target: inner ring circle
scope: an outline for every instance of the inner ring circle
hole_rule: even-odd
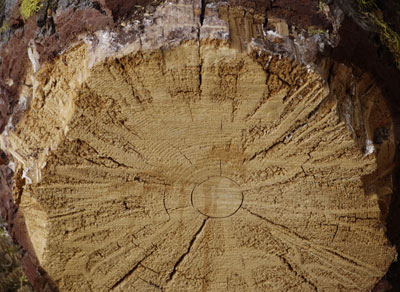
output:
[[[213,176],[196,185],[191,192],[191,201],[193,208],[203,215],[212,218],[224,218],[232,216],[239,210],[243,203],[244,198],[243,193],[240,188],[240,185],[233,180],[229,178],[221,176]]]

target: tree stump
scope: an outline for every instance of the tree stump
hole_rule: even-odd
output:
[[[205,7],[198,1],[186,1],[159,5],[141,28],[134,22],[121,23],[120,33],[104,30],[84,37],[51,63],[40,64],[34,44],[30,49],[31,68],[20,91],[20,108],[28,108],[16,123],[7,126],[2,143],[13,158],[15,167],[13,197],[18,209],[15,221],[22,226],[20,237],[30,239],[22,246],[61,291],[368,291],[384,275],[394,256],[394,251],[387,239],[383,225],[383,198],[391,193],[390,169],[395,150],[391,114],[379,88],[367,73],[359,72],[326,58],[320,67],[312,67],[303,62],[305,57],[288,37],[291,29],[284,20],[271,18],[265,24],[265,15],[244,6],[213,2]]]

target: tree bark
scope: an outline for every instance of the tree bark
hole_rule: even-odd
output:
[[[18,96],[9,122],[4,127],[1,143],[8,154],[8,169],[13,169],[13,178],[3,181],[3,212],[14,225],[13,234],[26,251],[25,266],[29,277],[40,289],[68,291],[369,291],[384,276],[396,253],[387,238],[385,226],[393,185],[391,177],[395,154],[395,127],[389,103],[371,73],[317,53],[338,44],[343,16],[336,6],[307,4],[294,15],[291,10],[264,2],[246,1],[210,2],[179,0],[143,8],[138,17],[120,19],[132,8],[99,1],[104,10],[100,21],[94,8],[58,13],[54,19],[56,27],[67,27],[67,17],[75,19],[85,15],[95,23],[93,31],[80,29],[81,35],[73,39],[60,29],[58,34],[68,47],[49,58],[56,50],[52,36],[27,43],[27,57],[18,83],[11,78],[7,89]],[[310,19],[305,16],[309,7],[314,15]]]

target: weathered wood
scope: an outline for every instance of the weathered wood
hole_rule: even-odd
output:
[[[321,42],[310,33],[300,37],[283,19],[271,16],[267,24],[264,15],[244,5],[210,4],[204,9],[199,0],[160,4],[142,23],[124,22],[118,32],[104,30],[85,36],[51,63],[41,63],[35,45],[30,46],[29,57],[31,66],[20,91],[21,118],[17,123],[7,125],[2,145],[14,158],[15,169],[13,197],[18,209],[15,221],[26,227],[19,238],[27,238],[24,247],[57,288],[65,291],[368,291],[384,275],[394,256],[394,251],[387,239],[382,223],[386,214],[382,205],[392,188],[390,174],[395,150],[392,118],[381,91],[367,73],[357,71],[326,58],[318,66],[312,63]],[[334,41],[333,33],[325,36]]]

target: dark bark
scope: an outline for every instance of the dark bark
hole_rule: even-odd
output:
[[[0,99],[5,102],[0,105],[0,132],[2,132],[9,119],[17,108],[17,98],[19,87],[23,84],[29,60],[27,50],[33,39],[42,62],[49,62],[78,38],[80,33],[91,33],[107,27],[111,30],[117,30],[117,24],[126,18],[140,18],[147,11],[151,11],[162,1],[142,0],[127,1],[123,0],[61,0],[45,1],[41,9],[33,16],[24,21],[19,12],[17,0],[0,1],[0,21],[2,25],[0,47]],[[340,7],[347,15],[339,32],[340,43],[332,43],[336,48],[327,48],[319,54],[319,58],[329,57],[336,62],[346,64],[350,67],[366,72],[370,72],[383,91],[387,100],[391,106],[396,128],[397,145],[400,145],[400,101],[398,97],[400,90],[400,72],[396,66],[392,52],[380,41],[379,32],[347,1],[319,1],[330,6],[334,15],[338,16]],[[307,0],[303,1],[283,0],[270,1],[246,0],[230,0],[228,4],[241,6],[266,14],[266,26],[270,17],[284,18],[290,29],[293,25],[298,31],[310,29],[334,32],[333,20],[326,17],[321,11],[317,1]],[[9,162],[5,158],[1,168],[1,203],[0,210],[3,217],[8,223],[10,234],[23,245],[29,246],[29,239],[18,237],[23,233],[17,230],[25,228],[15,215],[18,208],[13,202],[12,186],[16,183],[12,179],[13,175],[5,165]],[[400,210],[399,195],[399,171],[396,167],[394,174],[395,191],[388,217],[388,234],[393,244],[400,247],[400,231],[398,226]],[[38,289],[57,290],[37,264],[36,259],[25,255],[24,260],[25,270]],[[395,1],[376,1],[383,14],[384,18],[394,31],[400,32],[399,4]],[[400,289],[398,277],[400,268],[398,263],[394,263],[389,271],[387,278],[392,284],[394,289]],[[205,4],[217,1],[207,0]]]

